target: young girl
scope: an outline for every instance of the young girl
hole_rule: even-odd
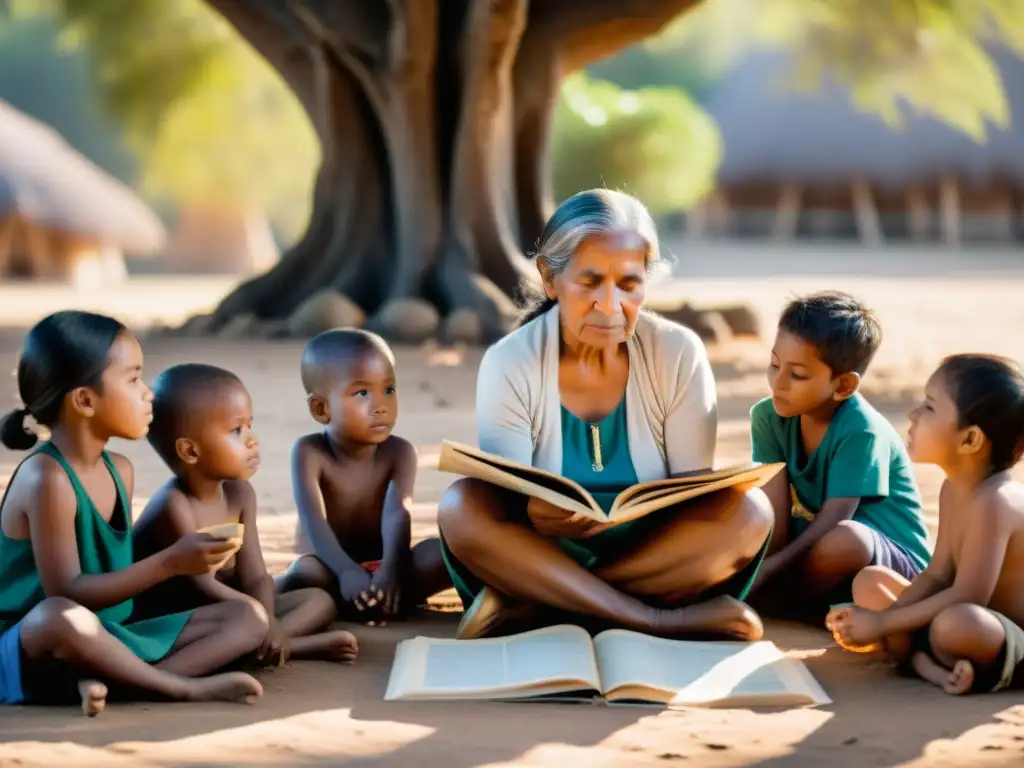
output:
[[[36,436],[23,427],[26,414],[50,430],[51,437],[18,466],[0,503],[0,704],[60,700],[70,693],[63,684],[82,678],[77,687],[86,713],[95,714],[105,706],[106,686],[87,678],[96,677],[178,700],[250,701],[263,693],[260,684],[248,674],[236,672],[199,678],[261,647],[268,619],[248,602],[227,602],[129,624],[133,596],[171,577],[212,571],[230,555],[232,544],[200,533],[183,538],[171,548],[133,565],[130,526],[133,467],[125,457],[104,451],[109,438],[139,439],[146,434],[151,417],[151,393],[142,380],[143,353],[135,337],[115,319],[85,312],[63,311],[44,318],[27,335],[18,368],[18,386],[24,408],[8,415],[0,426],[0,438],[8,448],[25,450],[35,446]]]
[[[947,475],[940,494],[938,536],[931,564],[911,582],[884,568],[871,567],[860,572],[854,581],[854,607],[840,607],[830,613],[826,622],[840,644],[852,650],[867,650],[880,645],[897,661],[909,660],[915,673],[952,694],[1017,687],[1024,679],[1024,488],[1009,472],[1024,452],[1024,372],[1012,361],[988,355],[958,355],[947,358],[926,384],[925,401],[912,412],[908,446],[913,461],[938,465]]]

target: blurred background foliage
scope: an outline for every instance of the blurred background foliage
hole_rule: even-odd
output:
[[[811,89],[826,75],[844,84],[860,109],[879,114],[897,129],[907,108],[929,114],[982,142],[986,125],[1007,126],[1008,110],[1000,77],[987,51],[1000,44],[1024,54],[1024,3],[1019,0],[892,0],[867,4],[856,0],[706,0],[656,37],[567,80],[557,112],[552,153],[554,187],[559,198],[599,183],[632,191],[661,213],[686,209],[711,187],[722,150],[716,128],[700,106],[728,70],[754,46],[783,47],[793,52],[792,84]],[[267,213],[283,246],[296,239],[306,224],[320,148],[305,113],[275,71],[202,0],[0,0],[0,97],[58,129],[71,144],[117,177],[139,186],[162,212],[214,200]]]

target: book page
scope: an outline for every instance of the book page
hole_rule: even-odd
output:
[[[777,474],[786,465],[782,463],[760,465],[704,483],[696,484],[689,480],[674,485],[672,480],[659,481],[635,486],[619,495],[612,507],[609,519],[616,522],[622,522],[640,517],[654,511],[723,489],[738,486],[761,487]],[[662,492],[666,488],[674,488],[670,493]]]
[[[588,633],[579,627],[560,625],[506,637],[464,640],[419,637],[399,643],[385,700],[398,700],[519,698],[544,694],[584,690],[598,691],[600,681],[592,642]]]
[[[563,509],[572,514],[605,521],[605,515],[587,491],[570,480],[533,467],[526,467],[522,465],[471,447],[445,440],[442,445],[437,468],[442,471],[482,480],[518,493],[539,498]]]
[[[604,691],[608,700],[637,699],[663,703],[669,706],[712,706],[807,705],[830,703],[830,699],[800,661],[788,658],[772,642],[702,642],[669,640],[622,630],[611,630],[599,634],[594,641]]]

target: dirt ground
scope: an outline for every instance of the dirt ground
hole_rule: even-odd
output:
[[[619,709],[560,704],[440,703],[403,704],[382,702],[395,642],[415,634],[450,636],[459,615],[441,612],[420,622],[377,628],[357,628],[362,656],[354,668],[302,662],[261,676],[267,693],[255,706],[212,705],[112,704],[101,717],[89,721],[70,709],[4,708],[0,713],[0,765],[212,766],[217,765],[399,765],[488,766],[580,764],[602,766],[685,764],[707,766],[1007,766],[1024,764],[1024,701],[1018,692],[953,699],[919,681],[897,679],[883,666],[837,650],[825,631],[770,622],[767,636],[785,649],[798,651],[836,703],[827,707],[791,711]],[[821,259],[809,251],[783,271],[770,255],[732,252],[731,269],[718,266],[718,276],[683,269],[684,283],[659,290],[683,290],[699,302],[750,300],[770,324],[790,293],[835,286],[858,294],[878,309],[886,331],[886,342],[865,384],[866,394],[903,430],[905,415],[929,371],[944,354],[956,351],[993,351],[1024,357],[1024,267],[1002,258],[965,265],[957,258],[921,254],[898,262],[886,257]],[[233,369],[251,387],[264,464],[254,481],[260,500],[260,531],[269,566],[278,571],[290,561],[295,523],[287,466],[292,440],[311,429],[297,372],[301,343],[223,342],[154,338],[144,340],[150,377],[172,363],[188,360],[213,362]],[[436,533],[435,504],[450,478],[432,469],[441,438],[474,442],[473,394],[478,353],[424,348],[398,350],[401,400],[400,433],[416,442],[421,454],[413,535],[417,538]],[[179,317],[213,302],[225,286],[221,282],[141,281],[103,296],[72,294],[62,289],[0,285],[0,323],[19,327],[60,306],[100,307],[137,325]],[[747,409],[765,392],[766,345],[747,343],[713,351],[722,416],[718,461],[723,464],[748,457]],[[167,474],[146,444],[118,444],[137,465],[137,511]],[[0,371],[14,369],[21,331],[0,330]],[[917,468],[933,525],[939,478],[933,469]],[[6,483],[20,456],[0,451],[0,488]],[[0,403],[14,403],[15,380],[0,377]]]

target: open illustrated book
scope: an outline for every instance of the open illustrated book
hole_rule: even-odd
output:
[[[662,639],[626,630],[609,630],[592,637],[580,626],[558,625],[506,637],[466,640],[418,637],[399,643],[384,700],[578,700],[620,704],[642,704],[672,708],[685,707],[813,706],[832,703],[828,696],[801,661],[787,657],[772,642],[699,642]]]
[[[583,517],[611,524],[622,523],[711,492],[735,486],[762,487],[784,467],[785,463],[769,464],[752,463],[713,470],[702,470],[666,479],[636,484],[621,492],[616,498],[607,516],[590,494],[575,482],[538,468],[523,465],[460,443],[443,440],[438,463],[438,470],[477,479],[529,496],[535,497],[567,511],[573,517]]]

